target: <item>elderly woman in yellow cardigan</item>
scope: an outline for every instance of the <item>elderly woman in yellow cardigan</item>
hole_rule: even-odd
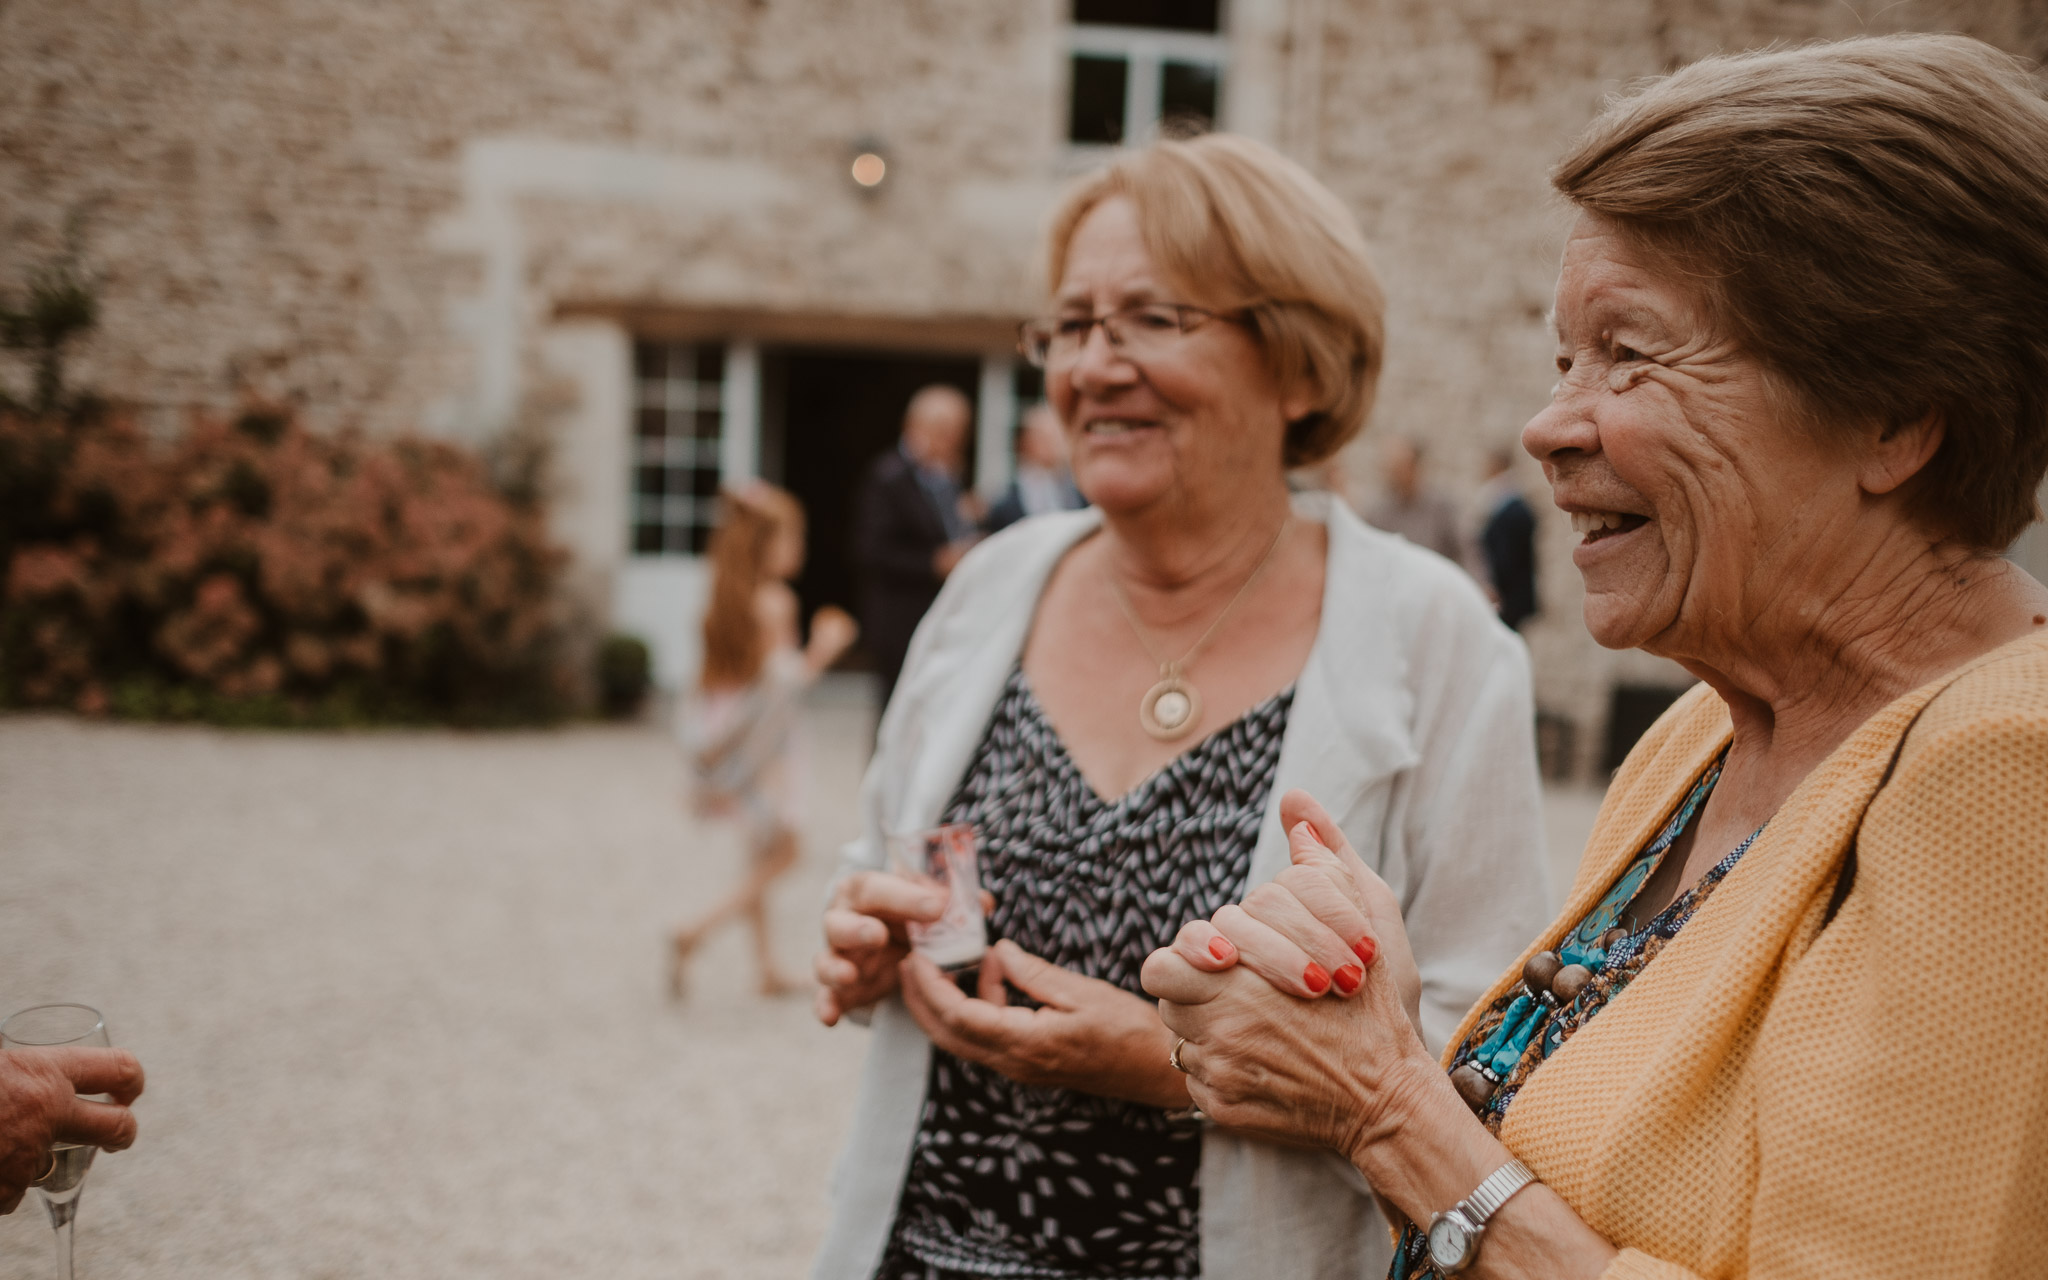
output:
[[[1415,1033],[1416,983],[1397,910],[1310,797],[1296,791],[1283,806],[1296,865],[1245,901],[1189,926],[1145,966],[1196,1101],[1213,1123],[1335,1148],[1403,1220],[1395,1277],[1994,1277],[2048,1272],[2048,589],[1998,556],[2031,519],[2048,455],[2048,106],[2021,66],[1987,46],[1957,37],[1888,37],[1700,62],[1610,106],[1560,163],[1553,181],[1576,208],[1555,301],[1559,384],[1523,437],[1572,520],[1588,625],[1600,643],[1672,656],[1702,680],[1644,739],[1615,778],[1564,911],[1467,1016],[1439,1064]],[[1371,966],[1356,992],[1302,996],[1303,967],[1334,969],[1356,954]]]

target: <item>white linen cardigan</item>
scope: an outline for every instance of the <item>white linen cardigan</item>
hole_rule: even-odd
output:
[[[1305,786],[1334,814],[1354,846],[1399,896],[1422,979],[1424,1037],[1437,1052],[1472,1003],[1549,920],[1551,897],[1543,852],[1528,662],[1521,640],[1497,621],[1471,579],[1445,559],[1364,524],[1324,494],[1296,498],[1297,512],[1327,525],[1328,553],[1319,633],[1298,680],[1266,817],[1250,865],[1247,888],[1275,876],[1289,861],[1277,803],[1286,790]],[[1059,559],[1100,523],[1093,509],[1031,518],[982,543],[959,565],[918,629],[880,731],[861,797],[862,836],[844,849],[845,871],[884,866],[883,834],[935,826],[966,771],[1031,626],[1039,596]],[[1388,1229],[1361,1177],[1335,1154],[1286,1148],[1209,1125],[1205,1128],[1200,1176],[1202,1274],[1206,1280],[1354,1280],[1383,1274],[1392,1254]],[[897,996],[872,1008],[871,1039],[848,1141],[833,1175],[833,1219],[814,1267],[813,1280],[871,1280],[894,1216],[921,1116],[931,1045]]]

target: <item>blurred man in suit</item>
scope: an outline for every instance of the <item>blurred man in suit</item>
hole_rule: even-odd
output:
[[[1026,413],[1018,435],[1016,476],[991,508],[983,528],[991,534],[1025,517],[1085,506],[1085,501],[1075,485],[1067,465],[1067,443],[1062,425],[1050,405],[1040,401]]]
[[[1480,492],[1481,523],[1478,543],[1487,582],[1502,621],[1515,630],[1539,611],[1536,592],[1535,519],[1530,506],[1511,478],[1512,453],[1499,447],[1488,454],[1488,474]]]
[[[882,705],[887,704],[916,627],[947,576],[978,536],[972,499],[960,488],[972,408],[965,395],[953,387],[933,384],[918,391],[910,400],[898,446],[878,457],[869,470],[855,508],[854,556],[862,577],[861,631],[880,678]]]

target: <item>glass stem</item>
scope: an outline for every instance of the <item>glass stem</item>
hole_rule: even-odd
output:
[[[79,1197],[75,1193],[61,1201],[46,1199],[46,1206],[54,1228],[58,1257],[58,1280],[73,1280],[73,1226]]]

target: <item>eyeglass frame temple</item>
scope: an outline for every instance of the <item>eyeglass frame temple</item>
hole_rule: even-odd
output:
[[[1184,336],[1212,320],[1226,320],[1232,318],[1229,314],[1190,304],[1178,303],[1142,303],[1100,314],[1091,314],[1088,334],[1084,335],[1077,350],[1084,346],[1096,327],[1101,327],[1112,348],[1121,350],[1124,346],[1107,323],[1113,318],[1154,306],[1170,306],[1175,310],[1178,332]],[[1044,352],[1034,357],[1032,349],[1032,333],[1035,327],[1053,322],[1056,318],[1040,316],[1019,323],[1017,349],[1033,367],[1043,368],[1049,364],[1052,341],[1057,329],[1044,338]],[[1202,318],[1198,324],[1190,325],[1187,321],[1190,313]]]

